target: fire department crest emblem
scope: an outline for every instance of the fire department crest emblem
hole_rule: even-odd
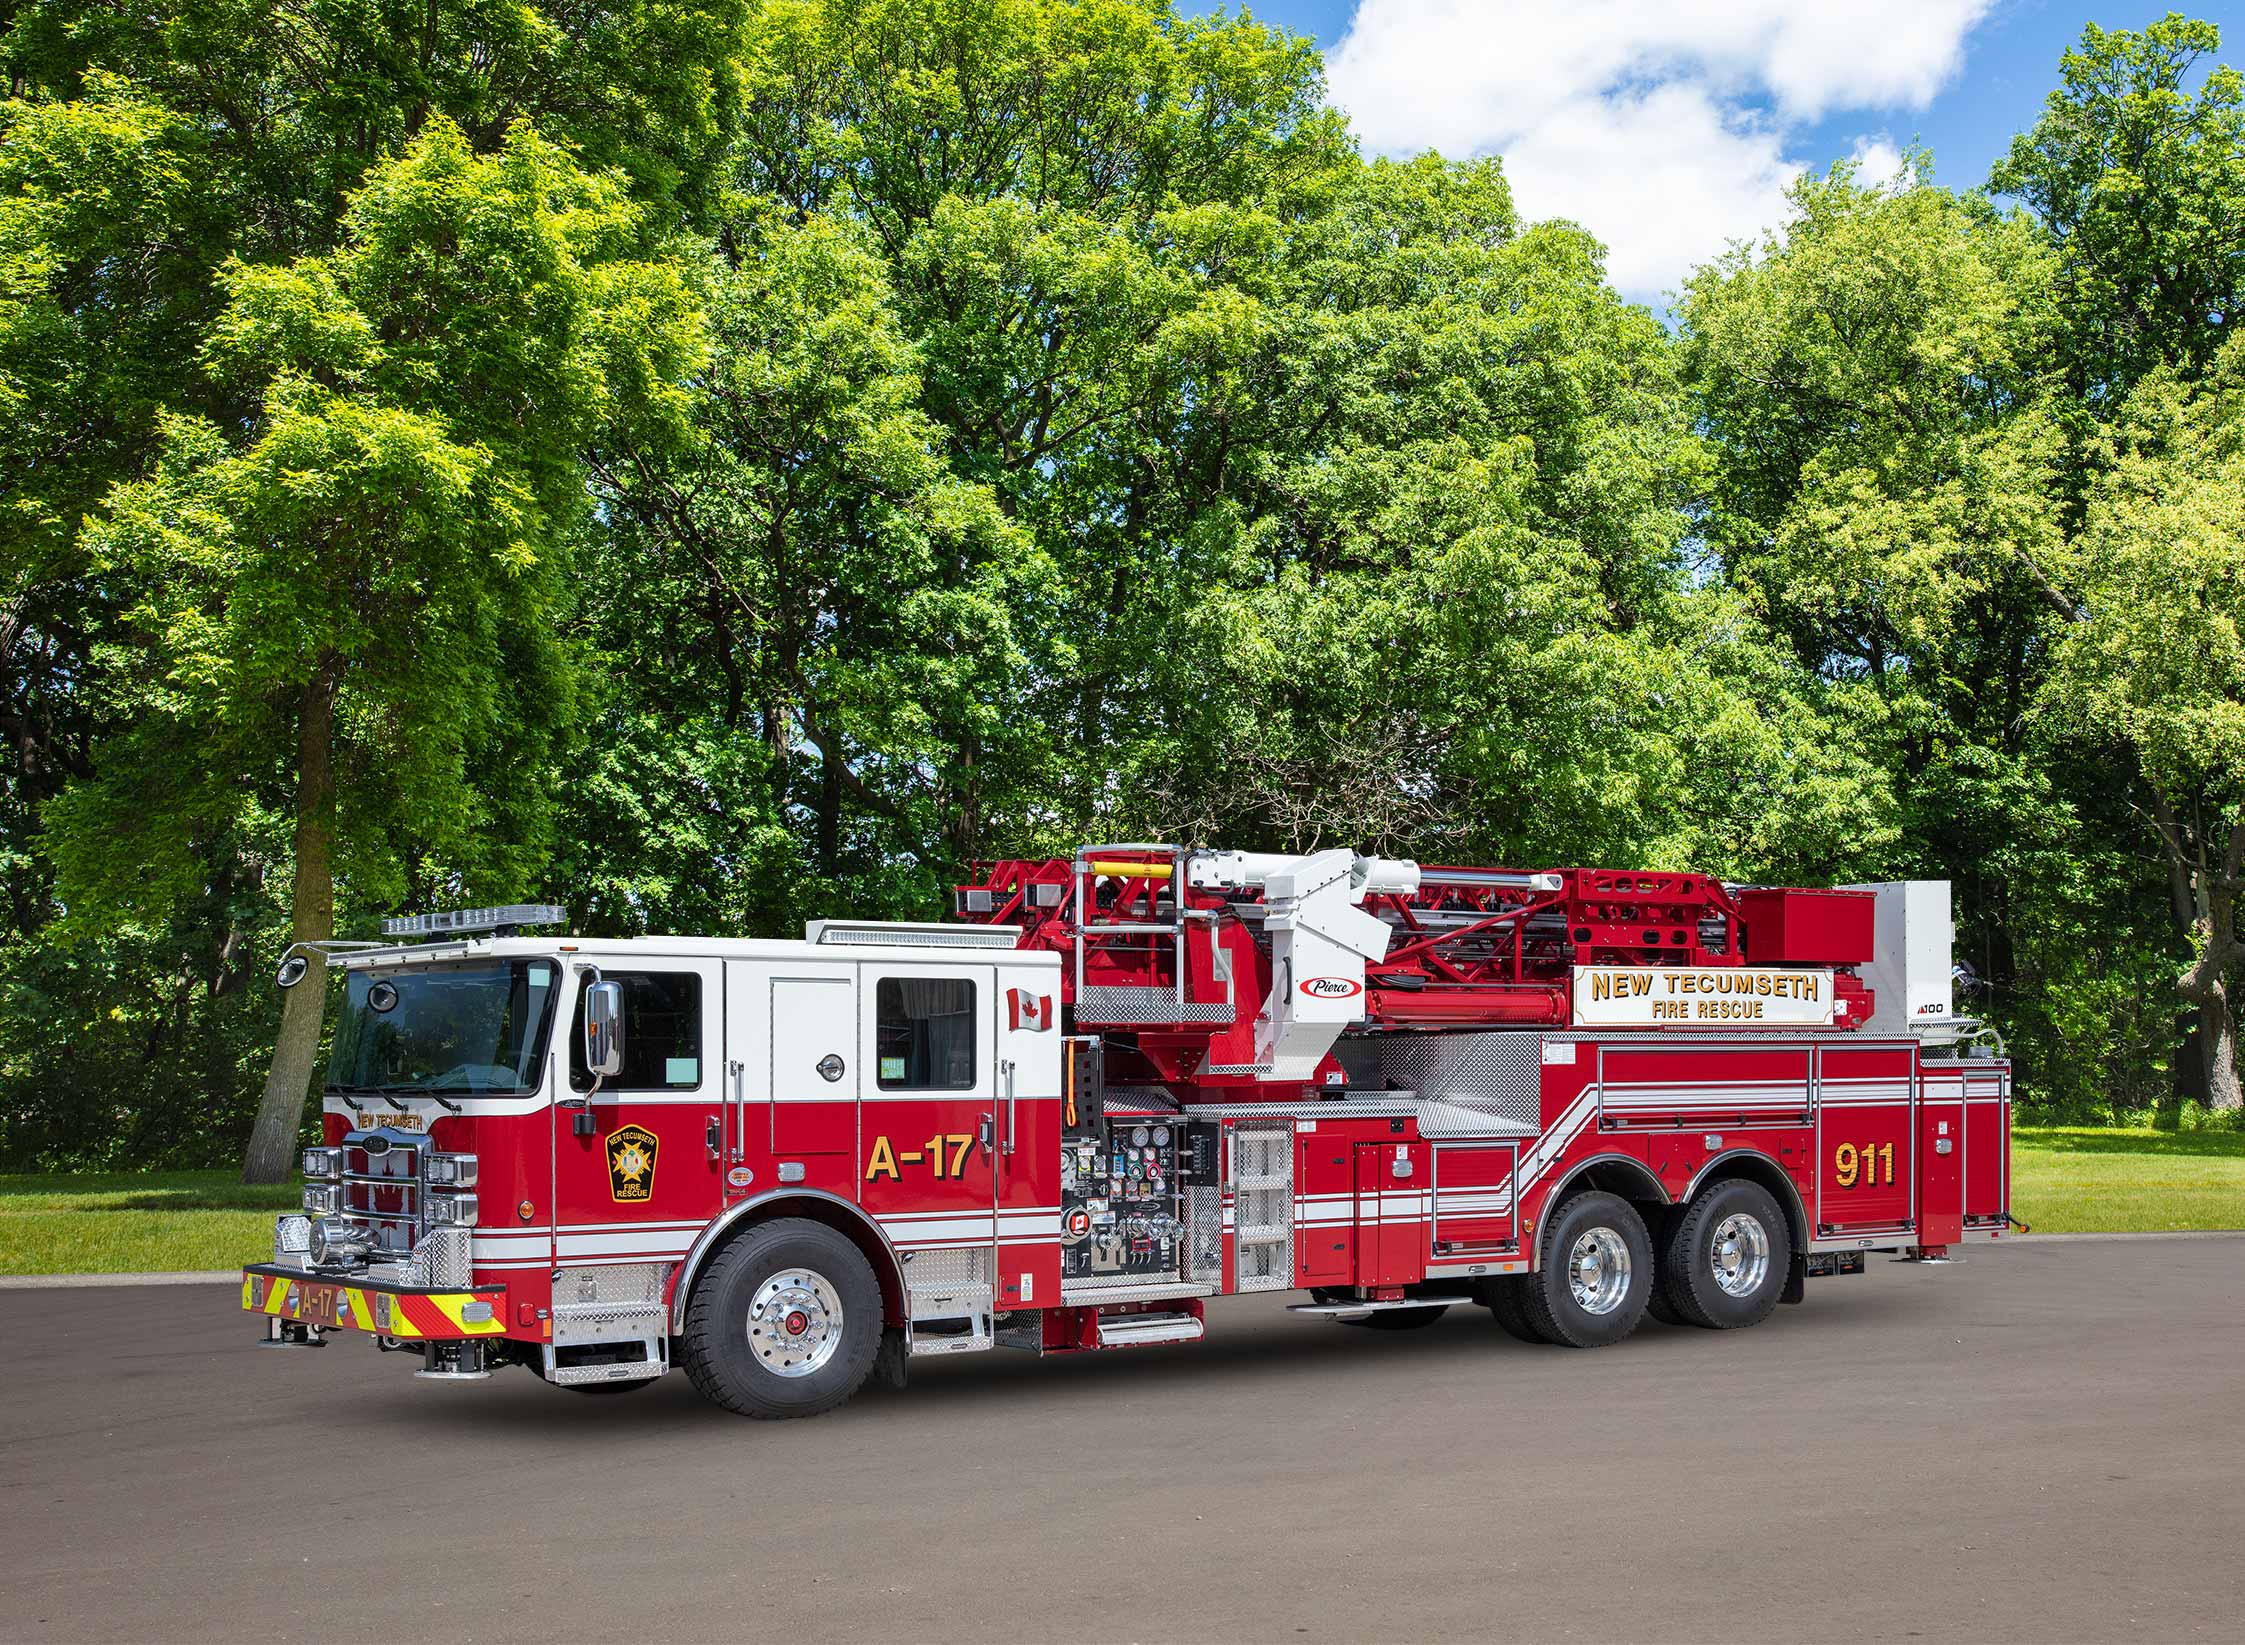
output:
[[[651,1197],[659,1144],[656,1135],[637,1125],[627,1125],[610,1134],[605,1141],[613,1201],[620,1202],[643,1202]]]

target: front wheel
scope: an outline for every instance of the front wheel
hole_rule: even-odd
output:
[[[1523,1289],[1527,1321],[1546,1341],[1579,1348],[1608,1345],[1630,1335],[1644,1316],[1654,1276],[1651,1243],[1642,1218],[1628,1202],[1605,1192],[1591,1191],[1571,1197],[1545,1226],[1542,1264]]]
[[[883,1323],[880,1287],[863,1254],[849,1239],[825,1225],[803,1219],[782,1219],[753,1229],[723,1248],[700,1279],[687,1310],[681,1348],[685,1368],[696,1389],[719,1406],[751,1417],[767,1419],[816,1415],[842,1404],[866,1381],[880,1345]]]

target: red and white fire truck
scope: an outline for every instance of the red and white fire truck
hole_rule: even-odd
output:
[[[1645,1317],[1715,1329],[1750,1325],[1877,1250],[1925,1261],[2007,1229],[2010,1067],[1991,1037],[1951,1009],[1949,890],[1937,881],[1830,890],[1743,886],[1676,872],[1444,868],[1332,849],[1291,857],[1137,844],[989,865],[955,892],[955,924],[817,921],[800,941],[526,935],[563,912],[531,904],[390,922],[388,943],[323,947],[345,982],[325,1091],[323,1143],[304,1152],[304,1212],[278,1218],[273,1260],[244,1269],[241,1299],[277,1345],[316,1345],[349,1331],[415,1357],[422,1377],[475,1379],[508,1364],[585,1393],[640,1387],[680,1363],[702,1393],[730,1410],[771,1418],[830,1410],[875,1375],[900,1387],[913,1358],[1005,1348],[1048,1355],[1195,1341],[1213,1295],[1286,1292],[1295,1311],[1371,1328],[1408,1329],[1474,1304],[1514,1337],[1581,1348],[1619,1341]],[[312,969],[292,953],[284,985]]]

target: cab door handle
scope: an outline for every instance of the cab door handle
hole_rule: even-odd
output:
[[[720,1116],[712,1115],[707,1118],[705,1130],[705,1140],[710,1160],[717,1163],[722,1157],[722,1121]]]

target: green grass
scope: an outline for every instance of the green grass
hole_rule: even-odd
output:
[[[74,1175],[0,1175],[0,1274],[144,1272],[222,1269],[270,1257],[273,1213],[298,1207],[301,1188],[294,1182],[268,1187],[243,1187],[232,1170]]]
[[[2245,1132],[2161,1132],[2144,1129],[2049,1128],[2015,1127],[2012,1161],[2012,1213],[2041,1232],[2245,1229]]]
[[[269,1255],[272,1214],[299,1204],[297,1184],[252,1188],[241,1185],[230,1170],[72,1176],[0,1175],[0,1274],[80,1273],[223,1269]],[[2018,1127],[2013,1152],[2013,1212],[2040,1232],[2245,1229],[2245,1133]]]

